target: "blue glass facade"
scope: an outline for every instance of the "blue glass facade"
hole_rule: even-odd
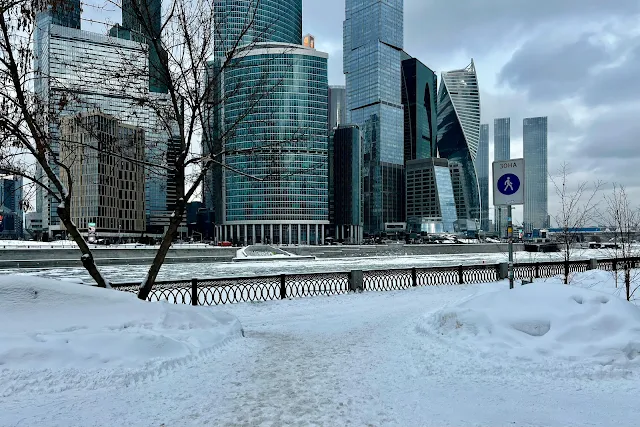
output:
[[[302,44],[302,0],[217,0],[213,2],[216,25],[216,37],[221,36],[216,39],[215,54],[215,59],[222,59],[226,53],[244,45],[263,42],[272,42],[294,44]]]
[[[480,134],[479,143],[476,161],[476,167],[480,191],[481,205],[481,229],[484,231],[489,231],[489,206],[492,204],[489,199],[489,124],[482,124],[480,127]]]
[[[401,95],[401,52],[403,44],[403,0],[380,1],[376,0],[347,0],[343,36],[343,67],[346,81],[347,103],[347,121],[360,126],[363,136],[364,229],[368,233],[375,234],[384,231],[385,223],[400,222],[404,221],[404,117]]]
[[[548,165],[547,142],[548,130],[547,117],[536,117],[523,119],[523,148],[525,164],[525,198],[523,224],[526,232],[534,229],[549,227],[548,200]]]
[[[437,146],[441,156],[450,160],[452,168],[452,178],[457,210],[458,220],[467,220],[467,223],[476,222],[479,228],[481,219],[481,203],[475,163],[478,149],[480,133],[480,108],[479,91],[475,67],[472,60],[470,65],[463,69],[443,73],[438,95],[438,139]]]

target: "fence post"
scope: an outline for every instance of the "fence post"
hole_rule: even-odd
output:
[[[540,278],[540,266],[538,262],[536,262],[535,265],[535,278]]]
[[[507,278],[508,278],[508,263],[500,263],[498,264],[499,280],[503,280]]]
[[[354,292],[358,291],[363,292],[363,270],[353,270],[349,272],[349,291]]]
[[[280,298],[282,299],[286,299],[286,278],[285,274],[281,274],[280,277]]]
[[[412,286],[415,287],[417,286],[417,272],[415,267],[414,266],[411,270],[412,280]]]
[[[458,266],[459,284],[464,284],[464,277],[463,266],[461,265]]]
[[[191,303],[194,307],[198,305],[198,283],[197,278],[192,278],[191,285]]]
[[[589,262],[588,268],[589,270],[593,270],[598,269],[598,263],[597,259],[590,259]]]

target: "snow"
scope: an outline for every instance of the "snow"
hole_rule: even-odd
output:
[[[543,282],[519,287],[513,290],[483,294],[468,301],[438,310],[425,316],[417,330],[427,335],[439,334],[448,342],[479,352],[485,356],[514,357],[520,360],[532,360],[536,362],[552,358],[604,366],[640,367],[640,309],[626,301],[599,291],[568,286],[557,280]]]
[[[241,326],[236,318],[221,311],[214,312],[205,308],[139,301],[133,294],[84,286],[66,281],[14,276],[0,276],[0,396],[5,397],[27,391],[51,392],[72,388],[90,388],[102,387],[106,381],[113,385],[124,384],[149,375],[153,375],[167,366],[205,356],[228,340],[241,335]]]
[[[573,306],[567,295],[586,298],[577,310],[600,310],[589,317],[590,324],[615,327],[609,342],[603,334],[593,339],[599,349],[619,346],[613,338],[634,333],[634,308],[611,294],[577,286],[563,286],[556,278],[509,291],[506,281],[480,285],[418,287],[396,292],[369,292],[339,296],[239,304],[207,308],[184,306],[185,312],[221,314],[227,312],[241,320],[246,338],[233,340],[204,357],[193,358],[129,376],[129,382],[121,381],[119,363],[110,362],[99,372],[86,360],[74,368],[77,375],[92,371],[91,387],[72,376],[59,377],[60,366],[39,373],[30,365],[19,378],[17,366],[0,365],[0,387],[4,387],[0,405],[0,425],[95,426],[131,425],[140,426],[269,425],[484,426],[635,426],[640,415],[636,400],[640,389],[640,369],[632,362],[603,365],[593,358],[567,359],[561,351],[534,359],[517,357],[514,342],[503,342],[503,353],[468,334],[466,339],[428,326],[427,319],[436,313],[466,307],[481,312],[504,334],[515,334],[499,319],[523,319],[527,313],[543,319],[573,320],[561,310]],[[6,315],[4,297],[0,298],[0,321],[21,315],[22,322],[11,320],[15,340],[38,336],[40,328],[51,331],[43,336],[52,339],[63,333],[72,340],[82,335],[85,330],[51,332],[62,323],[69,323],[62,314],[48,322],[30,323],[29,317],[42,318],[40,307],[23,296],[15,299],[22,305]],[[75,307],[68,315],[85,325],[107,322],[107,311],[113,319],[133,315],[134,310],[122,310],[118,304],[131,300],[112,291],[94,289],[109,307],[102,311],[97,304],[82,315]],[[515,309],[496,315],[481,305],[482,300],[496,308],[526,300],[530,295],[533,308],[522,303],[522,315]],[[611,276],[594,277],[583,274],[571,282],[589,285],[600,279],[603,291],[614,289]],[[561,327],[572,328],[581,346],[587,346],[588,334],[576,333],[577,321]],[[602,321],[608,307],[618,307],[613,324]],[[550,332],[541,337],[523,337],[523,345],[550,335],[556,326],[552,323]],[[593,302],[594,297],[609,298],[607,304]],[[543,289],[550,289],[547,309]],[[118,336],[124,339],[128,331],[119,328]],[[148,304],[168,310],[166,304]],[[14,388],[3,386],[9,378]],[[154,316],[145,316],[155,327]],[[68,378],[62,383],[49,378]],[[80,294],[77,305],[86,300]],[[28,323],[21,329],[15,324]]]

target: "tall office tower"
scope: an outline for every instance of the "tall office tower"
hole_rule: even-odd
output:
[[[359,125],[364,137],[363,155],[364,227],[366,233],[377,234],[389,229],[396,229],[405,221],[404,208],[404,154],[403,127],[404,117],[401,94],[401,55],[403,44],[403,0],[346,0],[346,17],[343,30],[343,69],[346,80],[347,104],[347,122]]]
[[[162,50],[162,48],[158,49],[152,41],[161,37],[162,18],[162,0],[122,0],[122,25],[116,25],[110,29],[110,36],[146,43],[148,45],[149,51],[148,63],[149,67],[149,91],[159,93],[167,93],[168,89],[168,83],[165,74],[168,58],[167,53]]]
[[[457,223],[456,207],[451,175],[447,159],[430,157],[422,159],[410,160],[406,163],[407,184],[406,184],[407,218],[408,227],[411,232],[442,233],[451,233],[456,231]]]
[[[511,158],[510,149],[510,118],[499,118],[494,120],[494,160],[497,161],[507,160]],[[501,238],[506,238],[507,236],[508,212],[506,207],[496,207],[495,214],[495,230]]]
[[[329,108],[328,115],[328,127],[329,132],[340,125],[346,125],[346,93],[345,86],[329,86],[328,93],[328,104]]]
[[[480,129],[480,135],[476,163],[476,168],[480,192],[481,206],[481,229],[486,232],[490,230],[489,223],[489,207],[493,204],[489,199],[489,124],[481,124]]]
[[[457,207],[458,222],[467,221],[460,229],[473,230],[479,229],[481,218],[481,204],[478,181],[475,164],[477,155],[480,133],[480,103],[479,90],[474,62],[472,59],[470,64],[463,69],[456,70],[442,73],[441,82],[439,89],[437,106],[438,110],[438,139],[437,146],[441,157],[446,158],[452,163],[457,164],[453,170],[458,170],[459,176],[452,176]]]
[[[523,223],[525,231],[529,232],[536,229],[549,227],[548,198],[548,167],[547,140],[548,132],[547,117],[535,117],[523,119],[523,147],[525,166],[525,188],[524,218]]]
[[[144,131],[140,128],[123,124],[116,119],[100,112],[89,112],[63,118],[61,124],[60,157],[64,164],[68,165],[74,188],[71,198],[70,212],[71,218],[81,232],[87,232],[90,223],[94,223],[98,234],[102,237],[136,238],[146,229],[145,212],[145,176],[143,164],[145,157]],[[61,177],[64,182],[68,182],[67,172],[62,170]]]
[[[415,159],[422,159],[436,156],[437,120],[437,110],[436,106],[437,94],[437,76],[432,70],[417,59],[411,57],[403,52],[401,88],[402,102],[404,109],[404,150],[405,162]]]
[[[23,178],[18,176],[4,174],[0,169],[0,238],[13,239],[19,239],[24,237],[23,231]]]
[[[47,5],[45,9],[39,11],[36,18],[38,27],[45,24],[52,24],[64,27],[79,29],[81,28],[81,4],[80,0],[64,0],[66,1],[53,2],[54,4]]]
[[[225,162],[230,168],[213,167],[208,197],[216,211],[216,233],[219,238],[245,243],[262,241],[280,244],[303,243],[323,243],[328,219],[328,153],[327,54],[302,45],[301,1],[260,1],[254,15],[257,27],[266,26],[267,32],[248,32],[239,49],[229,52],[231,42],[237,38],[247,16],[236,16],[238,11],[251,9],[256,1],[216,1],[215,8],[222,20],[219,25],[223,32],[216,45],[217,56],[209,68],[214,79],[220,77],[218,98],[211,103],[213,111],[207,112],[212,119],[211,140],[204,145],[210,153],[226,149]],[[220,59],[229,57],[229,66],[219,77]]]
[[[146,141],[157,151],[166,152],[168,136],[163,124],[151,109],[140,105],[134,97],[126,97],[127,93],[140,93],[146,91],[149,83],[148,75],[141,74],[125,81],[118,78],[118,74],[129,68],[143,69],[147,67],[145,48],[141,43],[106,36],[52,24],[46,18],[37,25],[34,37],[35,56],[34,61],[35,80],[34,85],[35,92],[47,107],[49,137],[53,152],[59,153],[60,124],[62,117],[88,111],[99,111],[119,119],[124,123],[144,129]],[[56,212],[57,206],[53,198],[41,192],[36,197],[42,211],[43,230],[52,235],[64,231]],[[148,197],[155,194],[154,201],[166,210],[166,178],[160,177],[164,172],[160,169],[147,183]],[[147,210],[154,207],[147,204]]]
[[[362,184],[361,168],[362,140],[359,128],[355,125],[340,125],[334,130],[329,159],[330,222],[336,239],[354,243],[361,243],[363,237]]]

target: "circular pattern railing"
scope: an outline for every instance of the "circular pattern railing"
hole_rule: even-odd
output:
[[[285,279],[286,297],[301,297],[327,295],[335,295],[349,293],[349,273],[345,272],[343,273],[302,274],[290,275],[286,275]]]
[[[374,270],[370,271],[363,271],[363,289],[369,291],[385,291],[405,289],[413,286],[411,270]]]

